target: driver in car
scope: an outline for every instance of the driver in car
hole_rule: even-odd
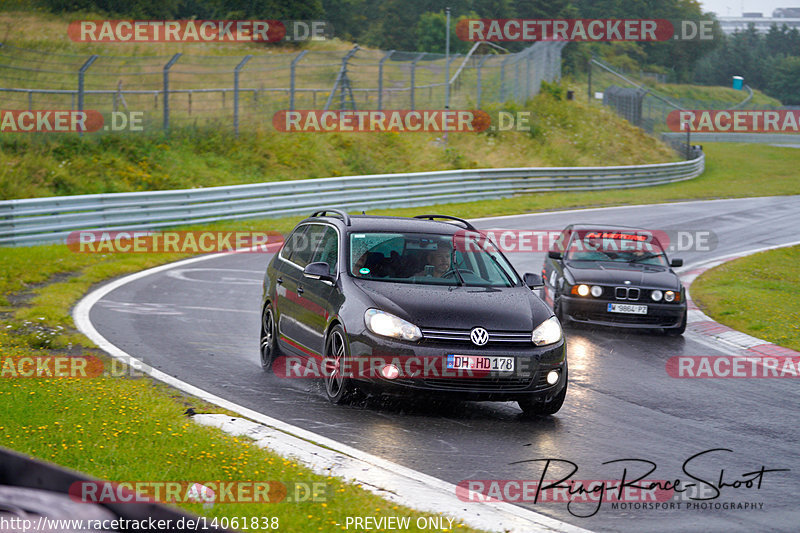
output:
[[[452,250],[445,246],[439,246],[437,249],[429,251],[426,257],[427,264],[424,270],[416,274],[416,276],[431,276],[439,278],[441,277],[451,269],[451,262]]]

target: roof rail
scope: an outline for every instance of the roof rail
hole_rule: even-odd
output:
[[[471,223],[463,219],[456,217],[447,215],[429,214],[424,215],[419,215],[412,217],[418,219],[429,219],[427,220],[443,219],[450,220],[462,223],[466,229],[473,231],[479,231]]]
[[[342,210],[337,209],[333,208],[326,208],[315,211],[310,217],[321,217],[328,216],[328,212],[334,215],[337,215],[341,217],[346,226],[350,226],[351,222],[350,218],[348,214]]]

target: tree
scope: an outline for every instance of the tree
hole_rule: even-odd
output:
[[[800,105],[800,57],[791,56],[777,59],[772,62],[770,79],[767,86],[767,91],[769,95],[778,99],[783,103],[787,105]]]

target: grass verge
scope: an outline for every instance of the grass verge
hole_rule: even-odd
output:
[[[800,293],[800,269],[796,268],[800,260],[800,246],[762,252],[754,255],[728,262],[707,271],[695,280],[691,289],[693,299],[702,310],[717,321],[735,329],[785,347],[800,351],[800,309],[797,298]],[[762,310],[754,314],[753,309]]]
[[[0,250],[4,265],[0,288],[2,295],[2,326],[0,330],[0,401],[3,405],[0,432],[3,446],[98,477],[115,481],[223,481],[282,482],[291,491],[294,486],[325,488],[308,501],[265,504],[225,503],[206,510],[198,503],[180,503],[185,510],[210,517],[246,518],[277,517],[281,531],[340,531],[346,517],[360,515],[411,517],[412,527],[418,517],[433,515],[398,506],[341,479],[316,475],[297,463],[253,446],[249,438],[238,439],[214,429],[192,424],[182,413],[191,406],[196,412],[226,412],[220,408],[192,398],[144,376],[131,375],[95,349],[74,329],[69,309],[96,282],[180,258],[177,254],[135,255],[107,254],[103,255],[77,254],[60,245]],[[13,363],[24,357],[95,355],[105,361],[105,375],[89,379],[68,378],[64,379],[14,378]],[[285,231],[295,222],[283,219],[270,225]],[[455,522],[453,527],[460,531],[474,531]]]
[[[530,131],[499,131],[450,133],[446,147],[435,133],[282,133],[274,131],[245,129],[237,139],[228,127],[204,128],[177,128],[168,132],[86,135],[82,138],[68,134],[53,135],[0,133],[0,199],[206,187],[340,176],[491,167],[581,166],[642,164],[677,160],[674,151],[608,110],[559,99],[543,93],[526,105],[486,106],[487,113],[496,121],[499,111],[530,112]]]

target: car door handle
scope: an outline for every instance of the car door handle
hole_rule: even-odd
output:
[[[298,294],[302,294],[304,291],[304,289],[300,286],[297,287],[297,292]]]
[[[283,282],[282,278],[280,277],[279,276],[276,280],[276,281],[278,284],[282,284]]]

